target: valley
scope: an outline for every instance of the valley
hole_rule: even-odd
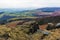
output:
[[[0,11],[0,40],[60,40],[60,11],[58,11],[60,8],[41,8],[41,9],[34,9],[34,10],[23,10],[22,12],[21,10],[14,10],[14,9],[13,10],[11,9],[6,10],[5,8],[4,10],[0,9],[1,11]],[[12,11],[11,11],[12,10]],[[57,10],[57,11],[56,10]]]

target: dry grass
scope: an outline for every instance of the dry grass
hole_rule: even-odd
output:
[[[45,35],[43,33],[39,32],[33,33],[35,34],[27,35],[29,34],[25,33],[29,31],[29,28],[25,28],[28,26],[22,27],[20,26],[13,28],[6,27],[5,25],[0,25],[0,40],[5,40],[6,38],[1,36],[4,36],[2,35],[8,34],[9,36],[7,40],[58,40],[59,39],[60,40],[60,28],[58,29],[48,30],[50,31],[46,30],[51,33],[49,34],[48,35],[44,37],[43,35]],[[41,39],[42,37],[43,36],[43,39]],[[6,37],[7,37],[7,36],[6,35]]]

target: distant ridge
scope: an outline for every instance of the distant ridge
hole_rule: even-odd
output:
[[[28,8],[28,10],[22,9],[0,9],[0,20],[7,20],[11,18],[22,17],[41,17],[50,16],[50,15],[50,13],[43,13],[46,12],[51,12],[51,13],[52,15],[51,16],[56,16],[56,15],[59,16],[60,16],[60,13],[58,11],[58,15],[56,13],[52,13],[53,12],[60,10],[60,7],[44,7],[46,8],[41,8],[29,10]],[[40,14],[41,14],[41,15],[40,16]],[[46,15],[45,16],[45,14],[46,14]],[[47,16],[47,14],[48,14],[48,15]]]
[[[15,11],[19,12],[23,12],[32,11],[36,10],[37,12],[39,10],[43,12],[53,12],[59,10],[60,10],[60,7],[46,7],[42,8],[39,8],[35,9],[37,8],[33,9],[21,9],[15,8],[17,9],[11,8],[12,9],[8,8],[2,9],[1,7],[0,12],[2,11],[6,12],[4,11],[13,12],[17,12]]]
[[[43,8],[39,8],[36,10],[41,10],[43,12],[52,12],[60,10],[60,7],[47,7]]]

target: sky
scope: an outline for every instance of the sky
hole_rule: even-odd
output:
[[[49,7],[60,7],[60,0],[0,0],[0,8],[36,8]]]

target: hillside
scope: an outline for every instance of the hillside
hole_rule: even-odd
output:
[[[59,23],[60,23],[60,15],[60,11],[56,11],[59,10],[60,10],[60,8],[54,8],[56,7],[52,8],[54,7],[50,8],[51,7],[47,8],[40,8],[32,10],[27,10],[13,9],[3,9],[5,10],[0,9],[0,40],[60,40],[60,24],[58,26],[55,26]],[[50,25],[47,23],[52,23]],[[49,30],[48,31],[48,29],[49,29]]]

